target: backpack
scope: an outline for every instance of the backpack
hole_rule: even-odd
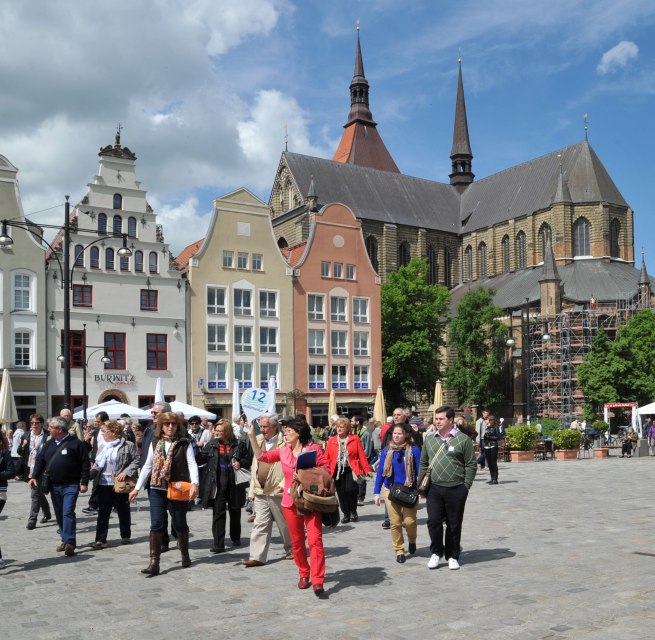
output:
[[[337,509],[338,503],[335,493],[335,487],[333,479],[325,468],[316,466],[308,469],[299,469],[296,473],[299,479],[292,482],[290,493],[298,513],[302,515],[315,512],[332,512]]]

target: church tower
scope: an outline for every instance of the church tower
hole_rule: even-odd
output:
[[[462,76],[461,57],[458,61],[459,67],[453,142],[451,151],[452,171],[450,175],[450,184],[455,186],[461,194],[473,181],[472,164],[473,155],[470,144]]]
[[[386,147],[377,129],[377,124],[373,119],[369,104],[369,84],[365,76],[360,42],[359,27],[357,27],[357,39],[354,75],[350,84],[351,108],[340,142],[333,158],[334,161],[353,164],[391,172],[401,173]]]

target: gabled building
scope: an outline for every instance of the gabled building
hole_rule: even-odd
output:
[[[70,337],[71,390],[74,406],[82,405],[85,372],[88,406],[113,399],[140,407],[153,403],[157,379],[161,379],[166,399],[187,401],[185,297],[185,284],[164,238],[162,228],[136,176],[136,155],[121,144],[119,131],[113,144],[100,149],[98,173],[87,186],[87,193],[71,212],[71,304]],[[50,282],[47,308],[51,338],[48,345],[50,411],[57,412],[63,405],[63,369],[57,359],[62,354],[63,296],[55,257],[49,254],[47,263]],[[117,252],[125,244],[131,251],[131,257],[121,257]],[[60,254],[63,238],[61,233],[52,245]],[[105,352],[110,360],[106,365],[100,361]]]
[[[9,372],[19,419],[27,422],[30,414],[35,413],[47,414],[46,331],[46,282],[44,264],[45,249],[39,239],[43,231],[24,217],[17,177],[18,169],[6,158],[0,155],[0,219],[18,223],[25,228],[9,226],[2,234],[8,233],[13,241],[12,245],[0,248],[0,371],[6,368]]]

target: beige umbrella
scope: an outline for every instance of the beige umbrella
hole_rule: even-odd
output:
[[[16,422],[18,421],[18,417],[9,373],[8,369],[4,369],[2,381],[0,388],[0,424],[6,424]]]
[[[438,379],[435,386],[434,403],[434,410],[444,405],[443,404],[443,391],[442,382]]]
[[[337,410],[336,397],[334,389],[332,389],[330,393],[328,404],[328,419],[330,420],[332,415],[337,414]]]
[[[373,420],[378,421],[383,425],[386,421],[387,416],[386,412],[382,386],[378,386],[375,401],[373,415]]]

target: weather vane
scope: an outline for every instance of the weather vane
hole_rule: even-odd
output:
[[[360,31],[360,19],[358,18],[356,22],[356,30],[359,31]]]
[[[286,123],[284,126],[285,131],[285,135],[284,139],[285,143],[285,151],[288,151],[288,127]]]
[[[585,137],[585,141],[589,140],[588,139],[588,115],[586,112],[583,117],[584,125]]]

